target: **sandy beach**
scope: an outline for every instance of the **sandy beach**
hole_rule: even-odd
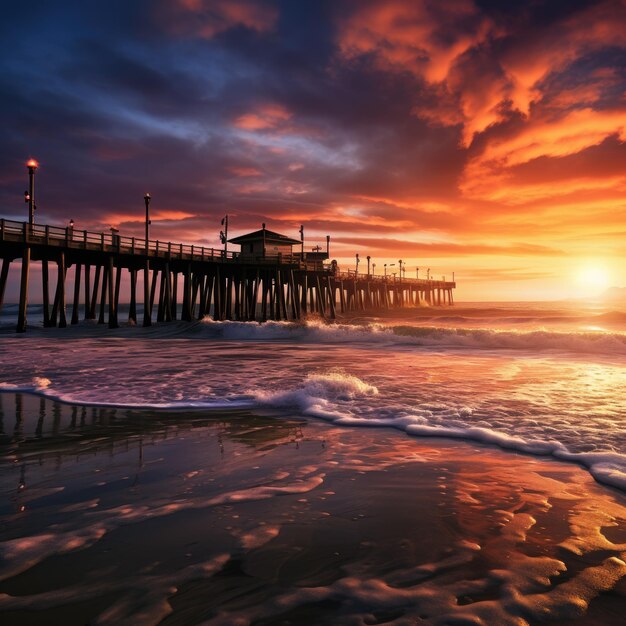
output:
[[[343,428],[322,422],[248,411],[145,411],[65,405],[32,395],[4,393],[2,399],[1,550],[0,616],[6,624],[332,624],[620,624],[626,587],[626,499],[620,492],[598,485],[584,469],[572,464],[443,439],[417,440],[390,428]]]

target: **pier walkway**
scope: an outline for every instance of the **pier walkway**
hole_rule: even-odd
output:
[[[452,305],[455,282],[335,271],[332,265],[315,258],[307,259],[307,254],[252,255],[199,246],[122,236],[114,231],[107,233],[0,219],[0,309],[3,302],[10,265],[17,260],[21,261],[20,293],[17,332],[25,332],[31,263],[41,262],[44,326],[67,327],[67,269],[75,265],[72,304],[71,323],[79,323],[79,306],[84,304],[84,319],[96,319],[114,329],[119,326],[118,312],[122,280],[127,277],[130,297],[129,322],[137,324],[138,278],[143,276],[143,326],[151,325],[156,304],[156,321],[176,320],[179,298],[182,305],[181,319],[191,321],[208,315],[217,320],[298,320],[311,313],[332,319],[340,312],[420,305]],[[56,274],[53,299],[50,293],[51,273]]]

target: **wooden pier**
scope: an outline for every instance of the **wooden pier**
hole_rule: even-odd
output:
[[[143,305],[142,326],[151,326],[156,308],[156,322],[177,320],[179,299],[182,320],[191,321],[209,316],[216,320],[266,321],[271,320],[299,320],[311,314],[334,320],[338,313],[423,305],[453,305],[454,282],[336,271],[333,267],[306,253],[252,255],[198,246],[121,236],[115,232],[103,233],[1,219],[0,224],[0,310],[3,303],[10,263],[21,260],[21,276],[17,331],[24,332],[27,327],[27,308],[30,267],[33,262],[41,262],[43,321],[45,327],[66,327],[68,323],[66,308],[71,304],[70,324],[78,324],[80,304],[84,307],[83,319],[93,319],[114,329],[120,324],[118,313],[122,280],[129,280],[130,301],[128,322],[138,324],[137,305],[141,298]],[[67,270],[75,265],[73,288],[67,291]],[[137,294],[138,275],[143,275],[143,294]],[[56,274],[54,295],[50,293],[51,273]]]

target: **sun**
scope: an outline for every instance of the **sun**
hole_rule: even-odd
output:
[[[608,288],[611,284],[611,276],[607,268],[600,265],[585,265],[587,266],[581,267],[577,275],[577,282],[589,290],[599,292]]]

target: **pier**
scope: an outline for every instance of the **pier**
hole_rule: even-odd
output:
[[[341,272],[334,263],[323,262],[328,257],[318,252],[293,252],[291,245],[269,247],[264,244],[273,236],[282,238],[289,243],[303,243],[263,229],[249,236],[262,232],[263,244],[259,250],[251,243],[249,251],[236,252],[199,246],[122,236],[115,231],[98,233],[85,230],[0,219],[0,310],[2,306],[11,262],[21,261],[21,272],[17,332],[26,331],[30,268],[34,262],[41,262],[43,321],[45,327],[66,327],[68,322],[77,325],[82,304],[84,317],[117,329],[121,283],[127,279],[130,296],[128,322],[150,327],[155,317],[157,322],[176,321],[180,302],[182,320],[191,321],[209,316],[216,320],[264,321],[271,320],[300,320],[311,314],[334,320],[341,313],[423,305],[453,305],[454,281],[437,280],[377,275],[355,271]],[[66,285],[68,268],[75,266],[73,285]],[[143,317],[138,321],[137,302],[143,302]],[[142,294],[137,289],[139,275],[143,278]],[[54,282],[54,294],[49,290]]]

